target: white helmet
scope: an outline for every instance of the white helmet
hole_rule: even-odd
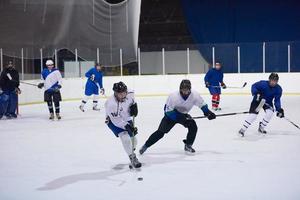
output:
[[[53,65],[54,65],[54,62],[51,60],[47,60],[46,62],[46,66]]]

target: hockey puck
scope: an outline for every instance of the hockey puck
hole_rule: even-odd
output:
[[[143,181],[143,178],[142,177],[138,177],[137,181],[138,180],[139,181]]]

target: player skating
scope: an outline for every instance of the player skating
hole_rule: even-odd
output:
[[[106,101],[105,106],[107,118],[106,116],[106,122],[111,131],[115,134],[116,137],[119,137],[127,154],[128,154],[132,167],[136,168],[140,168],[141,164],[138,160],[134,152],[136,144],[136,140],[135,136],[137,133],[137,129],[133,123],[133,117],[137,117],[138,111],[137,104],[134,99],[134,91],[127,90],[127,86],[122,82],[118,82],[113,85],[114,94]]]
[[[60,72],[57,68],[56,69],[52,60],[47,60],[46,63],[47,68],[43,70],[41,75],[43,80],[44,80],[43,83],[38,83],[38,88],[43,88],[43,86],[45,91],[44,94],[44,101],[47,103],[50,115],[49,119],[53,120],[54,119],[54,115],[53,102],[55,107],[55,112],[57,119],[61,119],[60,113],[60,109],[61,93],[60,93],[62,77]]]
[[[226,89],[226,86],[224,82],[223,81],[223,73],[222,68],[220,63],[216,63],[215,66],[215,68],[211,68],[206,74],[204,79],[206,87],[208,88],[210,93],[212,96],[212,109],[216,111],[221,110],[221,109],[219,106],[220,100],[221,88]]]
[[[209,110],[207,105],[202,98],[198,92],[191,90],[191,82],[188,80],[182,80],[179,90],[169,95],[164,109],[165,115],[161,121],[158,130],[153,133],[148,139],[139,151],[141,155],[151,146],[161,139],[167,133],[173,128],[175,124],[180,124],[184,126],[184,127],[188,129],[188,133],[185,140],[183,140],[184,144],[184,150],[187,152],[194,153],[195,151],[192,146],[196,137],[197,131],[197,126],[195,121],[188,113],[192,108],[194,106],[200,107],[206,117],[210,120],[217,118],[214,113]]]
[[[281,106],[281,102],[282,90],[281,86],[278,84],[279,76],[275,73],[271,73],[268,80],[262,80],[253,84],[251,88],[251,92],[253,96],[253,99],[250,106],[249,114],[243,124],[243,127],[239,130],[239,134],[243,137],[246,131],[250,126],[256,119],[260,109],[263,108],[265,112],[264,118],[259,122],[259,126],[258,131],[261,133],[266,134],[267,132],[265,129],[272,117],[274,112],[274,106],[278,117],[283,118],[284,116],[284,111]],[[274,105],[273,103],[274,100]]]
[[[88,78],[85,87],[85,96],[82,101],[81,105],[79,106],[80,110],[84,112],[84,107],[90,97],[93,95],[93,110],[97,110],[96,111],[100,110],[98,107],[99,92],[99,88],[101,89],[100,93],[104,95],[105,93],[105,91],[103,87],[103,80],[102,67],[104,67],[100,64],[96,63],[95,67],[91,68],[88,72],[86,72],[85,76]]]

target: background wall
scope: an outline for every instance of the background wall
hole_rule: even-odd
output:
[[[204,85],[204,74],[194,74],[192,75],[161,75],[151,76],[153,75],[145,76],[124,76],[104,77],[104,86],[106,90],[106,95],[108,96],[112,95],[112,89],[113,83],[120,81],[120,80],[126,83],[129,88],[134,89],[137,96],[154,96],[167,95],[173,91],[178,90],[179,84],[181,80],[187,78],[191,80],[193,89],[200,92],[202,94],[208,94],[208,90]],[[228,86],[241,86],[245,81],[249,84],[243,89],[229,89],[223,90],[223,94],[233,95],[236,94],[242,94],[249,95],[250,93],[251,84],[259,80],[268,79],[269,73],[262,73],[258,74],[225,74],[224,81]],[[83,98],[85,82],[86,82],[85,78],[73,78],[71,79],[64,79],[63,86],[61,90],[63,99],[66,100],[79,99]],[[285,95],[300,95],[300,89],[298,85],[300,78],[300,73],[279,73],[280,78],[279,82],[283,89]],[[20,104],[39,103],[43,101],[43,91],[33,86],[22,84],[20,87],[22,91],[19,100]],[[26,82],[36,84],[40,82],[40,80],[32,80]]]

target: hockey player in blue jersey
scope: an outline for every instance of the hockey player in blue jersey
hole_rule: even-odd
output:
[[[216,111],[221,110],[221,109],[219,106],[220,100],[221,88],[226,89],[226,86],[224,82],[223,81],[223,73],[222,69],[221,64],[217,62],[215,65],[215,68],[211,68],[206,74],[204,78],[205,84],[209,91],[212,96],[212,109]]]
[[[96,63],[95,67],[91,68],[88,72],[86,72],[85,76],[88,78],[85,87],[85,96],[82,101],[81,105],[79,106],[80,110],[84,112],[84,107],[91,95],[92,96],[93,94],[93,110],[100,110],[98,107],[99,89],[100,87],[100,92],[103,96],[105,93],[105,91],[103,87],[103,76],[102,69],[103,65]]]
[[[44,93],[44,101],[47,102],[48,107],[50,115],[49,119],[54,121],[54,113],[53,104],[54,102],[55,109],[55,113],[58,120],[62,119],[61,118],[60,113],[60,101],[62,100],[60,90],[62,86],[61,87],[62,77],[60,72],[56,67],[55,69],[54,62],[51,60],[47,60],[46,63],[47,68],[44,69],[41,74],[43,82],[38,84],[38,88],[40,88],[40,89],[44,87],[45,92]]]
[[[284,117],[284,111],[281,106],[281,102],[282,90],[281,86],[278,84],[279,76],[275,73],[271,73],[268,80],[262,80],[253,84],[251,90],[253,97],[250,108],[248,117],[246,119],[243,124],[243,127],[239,130],[239,134],[243,137],[246,131],[249,127],[256,119],[259,112],[260,108],[263,108],[265,112],[265,116],[259,124],[258,132],[265,134],[267,133],[265,129],[272,117],[275,110],[277,113],[277,117],[282,118]]]

